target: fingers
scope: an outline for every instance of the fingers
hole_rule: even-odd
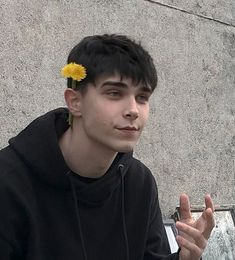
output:
[[[203,213],[202,216],[206,224],[205,223],[205,227],[203,233],[205,237],[206,238],[208,239],[211,233],[211,232],[215,225],[214,212],[214,207],[213,202],[209,194],[208,193],[205,197],[205,200],[206,208]]]
[[[198,246],[203,249],[206,247],[207,241],[204,237],[200,230],[199,230],[188,225],[184,223],[178,221],[176,224],[177,229],[179,230],[181,235],[179,236],[183,237],[186,233],[187,236],[184,236],[192,239],[188,240],[190,239],[187,239],[189,243],[192,242]],[[183,234],[181,233],[185,233]]]
[[[175,238],[181,248],[181,252],[180,253],[182,257],[185,256],[185,253],[189,254],[191,258],[189,259],[191,260],[200,258],[207,244],[207,241],[210,235],[215,224],[214,216],[213,211],[214,213],[214,206],[210,195],[205,195],[205,201],[206,207],[204,211],[200,217],[195,221],[191,216],[189,198],[185,193],[180,196],[180,215],[181,221],[176,222],[176,226],[179,231],[179,235]]]
[[[207,208],[203,214],[206,221],[205,230],[204,228],[203,234],[206,239],[208,239],[209,238],[212,231],[215,225],[215,220],[213,212],[211,208]]]
[[[214,212],[214,205],[212,200],[209,194],[208,193],[205,197],[205,201],[206,209],[211,208],[212,212]]]
[[[180,220],[187,219],[191,218],[190,205],[189,199],[187,195],[185,194],[181,194],[180,199]],[[212,213],[214,212],[214,205],[212,200],[209,194],[208,193],[205,197],[205,201],[206,209],[211,209]]]
[[[180,219],[182,220],[186,219],[191,218],[190,205],[189,199],[187,195],[186,194],[182,194],[180,197]]]
[[[198,259],[202,254],[207,244],[207,240],[201,232],[195,228],[192,227],[186,224],[181,222],[177,222],[176,225],[177,229],[179,230],[182,235],[178,235],[176,238],[176,239],[178,243],[181,248],[185,248],[189,250],[194,257]]]
[[[190,253],[190,258],[187,258],[191,260],[195,259],[199,259],[202,256],[204,249],[203,249],[199,247],[195,244],[191,242],[180,236],[177,236],[176,239],[179,246],[181,249],[180,254],[182,256],[183,249],[187,249]],[[184,258],[181,256],[181,260],[182,259]]]

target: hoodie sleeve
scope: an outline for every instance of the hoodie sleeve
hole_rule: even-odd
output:
[[[152,202],[151,204],[149,216],[150,216],[147,234],[146,249],[145,248],[144,260],[179,260],[179,254],[177,253],[171,254],[169,244],[164,225],[162,219],[161,211],[159,205],[157,188],[156,183],[154,177],[153,179],[153,183]]]

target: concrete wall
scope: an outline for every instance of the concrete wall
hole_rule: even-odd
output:
[[[65,80],[60,77],[60,69],[65,63],[68,52],[80,39],[87,35],[105,33],[123,33],[141,41],[153,56],[159,73],[159,85],[151,100],[152,105],[150,119],[135,154],[150,167],[158,182],[160,200],[164,217],[169,217],[174,210],[181,192],[188,192],[194,205],[203,204],[203,197],[206,192],[211,193],[216,204],[235,204],[235,4],[234,0],[194,0],[189,1],[177,0],[114,0],[40,0],[3,0],[0,6],[0,58],[1,69],[0,78],[0,147],[7,145],[7,139],[16,134],[37,116],[53,108],[64,105],[63,94],[65,87]]]

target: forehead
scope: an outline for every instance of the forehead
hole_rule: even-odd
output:
[[[126,87],[126,88],[130,87],[134,87],[151,93],[152,91],[151,87],[145,83],[141,81],[140,82],[136,82],[132,79],[127,77],[123,77],[118,74],[113,74],[115,75],[103,75],[99,77],[95,80],[95,86],[98,87],[107,86]]]

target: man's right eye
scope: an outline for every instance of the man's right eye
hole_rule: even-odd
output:
[[[112,90],[113,91],[108,91],[107,93],[108,95],[113,97],[117,97],[121,96],[121,95],[120,91]]]

